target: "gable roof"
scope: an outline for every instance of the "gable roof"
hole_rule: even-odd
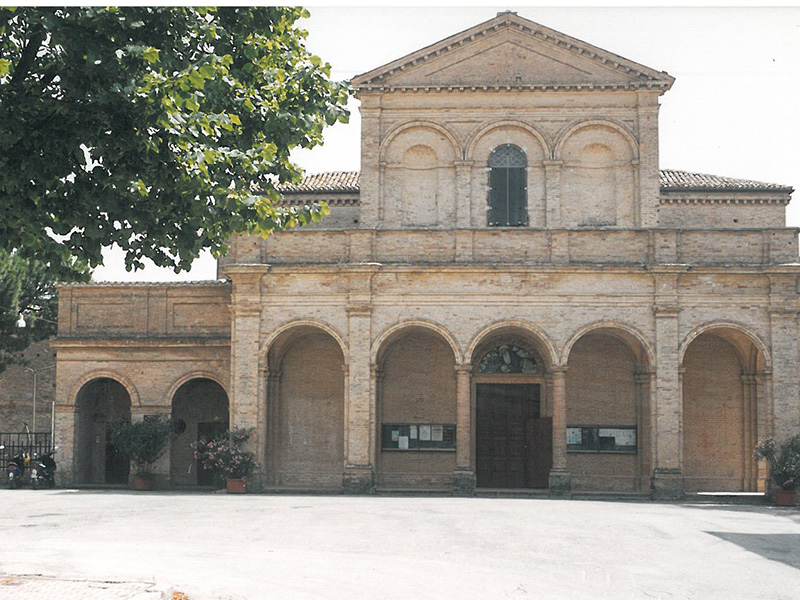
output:
[[[677,170],[664,169],[660,171],[660,186],[662,191],[743,191],[791,193],[795,190],[791,186],[703,174]],[[341,171],[306,175],[299,184],[285,184],[278,186],[278,191],[284,194],[309,194],[337,192],[359,193],[360,189],[359,183],[360,175],[359,171]]]
[[[351,84],[359,91],[389,91],[419,89],[454,90],[474,89],[581,90],[606,89],[654,89],[663,93],[671,87],[675,79],[664,72],[660,72],[519,16],[512,12],[502,12],[494,18],[354,78]],[[499,79],[485,81],[487,71],[482,64],[464,67],[459,71],[452,71],[459,62],[474,61],[487,52],[495,52],[492,66],[502,72]],[[502,44],[520,46],[523,57],[530,57],[530,65],[520,67],[498,49]],[[552,77],[545,65],[558,65],[570,75],[564,79]]]
[[[791,186],[748,180],[675,170],[661,170],[660,175],[662,191],[738,191],[779,192],[791,193],[795,190]]]

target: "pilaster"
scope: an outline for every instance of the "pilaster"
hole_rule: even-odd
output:
[[[230,428],[249,428],[258,426],[259,410],[259,352],[261,309],[260,284],[263,269],[247,269],[241,267],[229,273],[233,283],[231,311],[231,347]]]
[[[374,373],[371,367],[371,278],[377,266],[366,266],[350,273],[350,292],[346,309],[348,317],[348,338],[349,356],[345,419],[345,438],[346,442],[345,455],[345,471],[343,477],[343,492],[348,493],[370,493],[374,488],[374,476],[373,461],[375,445],[375,432],[376,388]]]
[[[546,217],[545,227],[551,229],[561,227],[561,169],[564,162],[560,160],[543,160],[545,171]]]
[[[471,383],[472,365],[457,365],[455,369],[456,383],[456,468],[454,474],[453,484],[454,494],[460,496],[472,496],[476,485],[476,480],[471,453],[471,441],[472,437],[471,426]]]
[[[770,274],[770,301],[769,314],[772,360],[772,389],[774,394],[772,401],[773,434],[780,442],[794,435],[800,428],[800,391],[798,365],[800,361],[800,349],[798,345],[798,309],[797,277],[793,274]]]
[[[658,211],[660,200],[660,179],[658,125],[659,99],[660,91],[641,91],[636,93],[638,97],[637,112],[638,138],[638,168],[634,164],[634,169],[638,174],[638,192],[635,199],[639,206],[638,210],[639,222],[635,223],[636,227],[649,228],[658,227]]]
[[[380,201],[380,144],[381,140],[380,121],[381,114],[379,94],[360,94],[361,105],[360,109],[361,117],[361,159],[360,182],[360,219],[361,227],[367,229],[379,227]]]
[[[552,387],[553,392],[552,401],[552,444],[553,466],[549,476],[549,484],[551,496],[556,497],[571,497],[571,475],[567,466],[566,431],[566,366],[558,366],[551,369]]]
[[[656,384],[652,399],[653,426],[652,431],[653,475],[651,486],[654,499],[669,500],[681,498],[684,493],[682,466],[682,389],[678,355],[679,342],[678,319],[680,311],[677,301],[677,276],[673,274],[656,275],[656,300],[653,308],[656,336]]]
[[[456,181],[456,227],[463,229],[471,227],[471,221],[472,217],[471,212],[472,205],[471,198],[471,181],[473,161],[460,161],[455,161]]]

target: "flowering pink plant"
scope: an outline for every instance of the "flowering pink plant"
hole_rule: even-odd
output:
[[[195,459],[200,460],[204,469],[216,471],[224,479],[238,479],[247,478],[258,465],[255,460],[255,453],[246,450],[241,446],[254,434],[254,429],[248,429],[236,428],[210,440],[202,438],[191,444]]]

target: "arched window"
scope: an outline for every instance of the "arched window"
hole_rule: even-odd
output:
[[[489,159],[490,174],[489,179],[489,201],[488,226],[524,226],[528,224],[527,203],[527,190],[526,171],[527,161],[525,153],[517,146],[510,144],[505,144],[496,148],[492,153]]]
[[[504,344],[494,348],[486,353],[479,363],[478,369],[478,373],[516,374],[532,373],[538,373],[539,369],[535,358],[527,351],[519,347],[509,344]]]

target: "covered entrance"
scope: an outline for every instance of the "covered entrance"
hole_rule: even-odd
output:
[[[476,385],[477,428],[476,433],[476,474],[478,487],[491,488],[548,488],[548,477],[552,464],[552,419],[541,417],[541,389],[539,384],[485,383]]]
[[[546,417],[544,386],[544,379],[539,370],[539,362],[532,350],[513,343],[503,343],[492,348],[484,354],[473,377],[475,405],[475,462],[476,484],[480,488],[528,489],[548,487],[553,462],[552,453],[552,418]]]

